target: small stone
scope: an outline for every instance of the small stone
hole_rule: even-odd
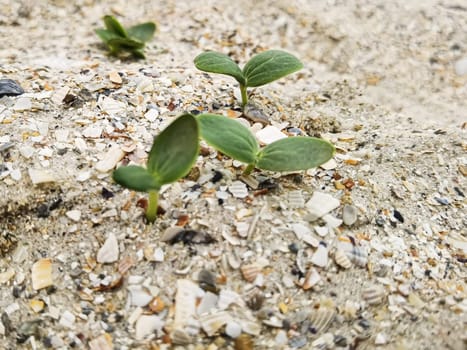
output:
[[[109,80],[113,83],[119,85],[123,84],[122,83],[122,79],[120,75],[117,71],[111,71],[109,74]]]
[[[256,132],[256,137],[260,143],[267,145],[272,143],[281,139],[287,138],[288,137],[277,128],[273,126],[268,126]]]
[[[65,310],[60,318],[59,323],[59,324],[63,326],[71,329],[73,328],[76,317],[72,313],[67,310]]]
[[[23,88],[15,81],[11,79],[0,79],[0,98],[4,96],[15,96],[23,94],[24,92]]]
[[[228,187],[229,193],[230,191],[232,195],[237,198],[244,198],[248,196],[248,190],[246,186],[243,182],[239,181],[235,181]]]
[[[288,340],[287,335],[287,333],[283,330],[279,330],[276,335],[275,340],[276,347],[281,348],[286,345]]]
[[[464,57],[464,58],[457,60],[454,65],[455,71],[457,75],[462,76],[467,74],[467,57]]]
[[[355,206],[351,205],[344,205],[343,210],[343,223],[348,226],[350,226],[354,224],[357,220],[357,209]]]
[[[135,336],[137,340],[142,340],[151,334],[155,332],[159,334],[161,333],[163,328],[165,324],[159,316],[153,315],[141,315],[136,322],[135,329],[136,333]]]
[[[339,200],[335,199],[335,198],[328,194],[316,191],[311,198],[306,204],[306,208],[308,209],[309,213],[307,217],[309,221],[314,221],[328,213],[337,208],[340,204]]]
[[[50,258],[45,258],[39,260],[33,264],[32,269],[31,275],[32,279],[32,286],[34,290],[38,290],[53,285],[52,272],[52,262]]]
[[[66,212],[66,216],[72,220],[76,222],[79,222],[81,217],[81,211],[79,210],[71,210]]]
[[[119,251],[118,242],[116,236],[112,233],[110,233],[104,244],[99,250],[97,254],[97,262],[100,263],[112,263],[118,260],[119,255]]]
[[[234,339],[238,337],[241,334],[242,330],[241,325],[233,321],[229,321],[226,325],[225,332],[228,336]]]

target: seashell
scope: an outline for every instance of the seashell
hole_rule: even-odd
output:
[[[246,265],[242,265],[240,268],[243,277],[246,281],[251,282],[249,283],[254,282],[259,273],[261,273],[262,267],[256,264],[248,264]]]
[[[370,305],[376,305],[381,304],[384,300],[386,296],[386,293],[384,287],[380,285],[375,285],[365,288],[362,292],[362,298]]]
[[[151,311],[155,313],[159,313],[164,310],[166,305],[160,297],[156,297],[152,299],[148,306]]]
[[[254,348],[254,343],[251,336],[247,334],[241,334],[235,339],[234,348],[236,350],[253,350]]]
[[[343,250],[339,249],[337,249],[334,254],[334,259],[337,265],[345,269],[349,269],[352,265],[352,263],[349,258]]]
[[[330,349],[334,348],[334,335],[331,333],[325,333],[317,339],[312,342],[311,345],[313,349]]]
[[[213,314],[204,315],[200,316],[199,319],[201,326],[203,330],[208,336],[212,336],[216,334],[224,325],[231,321],[231,317],[227,311],[221,311]]]
[[[262,124],[265,125],[269,124],[269,120],[268,116],[264,113],[263,109],[258,106],[258,105],[251,102],[248,102],[245,106],[244,108],[243,115],[248,119],[254,122],[257,122]]]
[[[111,232],[101,248],[99,250],[97,254],[97,262],[102,264],[107,263],[112,263],[118,260],[119,254],[118,240],[117,240],[116,236],[112,233]]]
[[[247,238],[250,225],[250,224],[246,222],[241,221],[243,222],[236,222],[235,224],[236,230],[239,236],[243,238]]]
[[[307,217],[308,221],[314,221],[330,212],[338,207],[340,204],[339,200],[330,195],[326,193],[315,191],[310,199],[306,204],[306,207],[309,213]]]
[[[265,298],[264,294],[263,293],[259,291],[255,291],[251,296],[251,297],[247,299],[246,304],[251,310],[256,311],[260,310],[264,302]]]
[[[346,226],[350,226],[354,224],[357,220],[357,209],[355,206],[346,204],[343,208],[343,214],[342,219],[343,217],[343,222]]]
[[[156,332],[160,335],[165,324],[159,316],[153,315],[141,315],[136,322],[135,329],[135,338],[138,340],[142,340],[148,336]]]
[[[141,285],[129,285],[127,288],[130,293],[130,295],[131,305],[143,307],[149,304],[153,298],[153,296]]]
[[[196,302],[199,288],[195,283],[190,280],[184,279],[178,279],[177,282],[177,292],[175,298],[175,307],[174,324],[174,328],[179,329],[183,328],[191,317],[195,315],[196,311]]]
[[[309,320],[315,332],[315,334],[319,334],[327,330],[334,319],[336,315],[336,310],[326,307],[324,308],[320,308],[314,311],[312,311]]]
[[[112,116],[122,113],[126,112],[126,105],[124,102],[118,101],[112,98],[108,97],[104,95],[100,95],[97,104],[100,109],[105,113]]]
[[[185,345],[192,344],[194,341],[193,337],[186,333],[184,330],[180,329],[174,329],[171,334],[171,340],[173,344],[181,345]]]
[[[259,181],[255,179],[252,175],[242,175],[238,178],[252,189],[254,190],[258,189],[259,183]]]
[[[48,258],[44,258],[39,260],[33,264],[31,273],[32,279],[32,289],[37,290],[53,285],[52,272],[52,260]]]
[[[122,83],[122,78],[118,72],[119,71],[113,71],[109,72],[109,80],[113,83],[119,85],[123,84]]]
[[[112,336],[108,333],[104,333],[98,337],[93,339],[89,342],[89,349],[92,350],[112,350],[114,349],[112,341]]]
[[[361,340],[368,339],[371,335],[371,325],[369,321],[365,319],[361,319],[353,325],[352,332],[351,332],[357,339]]]
[[[236,322],[232,321],[228,321],[225,328],[225,334],[231,338],[235,339],[235,338],[239,337],[242,331],[241,325]]]
[[[327,266],[328,262],[328,250],[325,244],[320,243],[317,249],[314,253],[311,258],[311,263],[315,265],[323,268]]]
[[[42,311],[44,309],[45,305],[45,304],[43,300],[33,299],[29,301],[29,305],[32,310],[36,313],[38,313]]]
[[[57,181],[56,177],[47,171],[46,170],[38,169],[29,169],[28,172],[33,185],[35,185],[45,183],[55,182]]]
[[[338,249],[341,249],[350,260],[350,261],[356,265],[361,267],[365,267],[367,265],[368,261],[368,254],[365,248],[360,246],[357,246],[349,242],[341,241],[339,241],[338,245]]]
[[[196,310],[198,315],[201,315],[210,311],[216,307],[218,303],[219,297],[215,294],[210,292],[206,292],[201,299],[201,300],[198,305]]]
[[[176,235],[183,231],[183,228],[178,226],[174,226],[176,227],[169,227],[165,230],[160,239],[163,243],[164,242],[172,241]]]
[[[218,307],[219,309],[223,310],[227,309],[230,305],[234,304],[243,307],[245,306],[245,302],[243,300],[240,295],[233,291],[232,290],[222,289],[219,294]]]
[[[102,160],[96,163],[95,167],[97,171],[104,173],[114,169],[117,164],[125,155],[124,151],[118,146],[115,145],[109,148],[109,149],[103,157]]]
[[[238,181],[234,181],[228,188],[229,191],[234,197],[239,198],[244,198],[248,196],[248,191],[247,187],[244,182]]]
[[[218,287],[216,285],[216,278],[215,274],[207,270],[203,269],[198,274],[198,279],[199,285],[203,290],[212,292],[214,293],[218,291]]]
[[[307,290],[311,288],[317,284],[321,279],[321,277],[317,270],[313,267],[308,270],[308,271],[303,282],[302,287],[305,290]]]
[[[261,330],[261,324],[258,323],[253,321],[242,319],[241,320],[237,320],[241,325],[243,332],[247,333],[251,335],[255,335],[256,336],[260,334]]]
[[[288,207],[291,209],[303,208],[305,205],[305,201],[301,191],[297,190],[295,191],[291,191],[289,192],[287,197]]]
[[[15,81],[11,79],[0,79],[0,98],[4,96],[15,96],[23,94],[24,92],[23,88]]]
[[[261,144],[267,145],[279,140],[283,139],[288,137],[281,130],[274,126],[266,126],[266,127],[258,131],[255,135],[258,140]]]

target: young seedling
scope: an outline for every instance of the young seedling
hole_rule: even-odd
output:
[[[333,156],[335,149],[333,145],[326,141],[319,138],[298,136],[285,138],[274,142],[263,148],[260,147],[253,134],[244,126],[238,122],[223,116],[208,114],[202,114],[197,117],[200,127],[200,135],[208,144],[224,154],[247,164],[243,174],[248,176],[254,168],[275,171],[293,171],[304,170],[318,166],[328,161]]]
[[[231,76],[236,79],[240,86],[242,101],[242,108],[248,103],[247,87],[256,87],[264,85],[297,71],[303,68],[303,64],[294,56],[286,52],[278,50],[269,50],[256,55],[248,61],[242,70],[230,57],[221,53],[208,51],[200,54],[194,60],[195,65],[199,70]]]
[[[197,157],[199,150],[199,130],[197,120],[190,114],[185,114],[179,117],[163,130],[160,134],[155,137],[147,162],[146,168],[139,166],[132,165],[120,167],[113,172],[113,179],[122,186],[132,190],[149,193],[149,199],[146,213],[146,217],[149,222],[154,222],[157,216],[158,198],[162,185],[174,182],[186,175],[190,170]]]
[[[120,52],[125,51],[129,52],[137,58],[145,58],[143,51],[145,46],[145,43],[151,40],[155,32],[156,26],[153,22],[148,22],[133,26],[126,29],[121,25],[115,17],[106,14],[103,19],[106,29],[96,29],[95,32],[107,46],[111,55],[118,55]]]

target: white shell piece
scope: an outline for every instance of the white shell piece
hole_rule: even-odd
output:
[[[302,287],[304,290],[308,290],[309,289],[316,285],[321,279],[321,278],[318,271],[315,268],[311,267],[307,272],[307,273],[303,282]]]
[[[123,158],[125,154],[122,149],[118,146],[112,146],[103,157],[102,160],[96,163],[96,170],[97,170],[104,173],[114,169],[118,162]]]
[[[256,132],[256,137],[260,143],[267,145],[281,139],[286,138],[288,137],[277,128],[273,126],[266,126],[265,128]]]
[[[386,296],[386,293],[384,287],[380,285],[374,285],[366,288],[362,291],[362,296],[365,301],[370,305],[377,305],[382,303]]]
[[[43,183],[56,182],[56,178],[51,174],[48,171],[40,169],[29,169],[28,172],[32,182],[34,185]]]
[[[319,236],[324,237],[329,233],[329,228],[326,226],[315,226],[313,227],[315,231]]]
[[[213,314],[204,315],[199,317],[201,327],[208,336],[212,336],[222,328],[227,322],[231,321],[231,317],[227,311],[221,311]]]
[[[61,104],[70,90],[70,88],[66,86],[65,86],[55,91],[55,92],[51,98],[51,100],[54,104],[58,105]]]
[[[190,280],[184,279],[178,279],[177,282],[177,292],[175,298],[175,308],[174,325],[173,323],[175,329],[182,329],[187,323],[190,318],[195,315],[196,311],[196,300],[198,295],[199,287],[195,283]]]
[[[230,337],[231,338],[236,338],[241,334],[242,330],[241,325],[238,323],[234,321],[228,321],[226,325],[225,330],[226,335]]]
[[[196,310],[198,315],[201,315],[205,313],[209,312],[215,308],[218,302],[219,297],[215,294],[210,292],[206,292],[202,298]]]
[[[306,207],[309,212],[309,216],[307,217],[310,221],[314,221],[335,209],[340,205],[340,202],[332,196],[328,194],[321,192],[315,191],[312,196],[310,200],[306,203]]]
[[[352,205],[344,205],[343,210],[343,216],[342,216],[344,224],[348,226],[350,226],[354,224],[357,220],[357,213],[358,211],[356,207]]]
[[[79,222],[81,218],[81,211],[79,210],[71,210],[66,212],[66,216],[72,220],[76,222]]]
[[[117,240],[116,236],[112,233],[111,232],[101,248],[99,250],[97,254],[97,262],[100,263],[112,263],[118,260],[119,254],[118,240]]]
[[[303,208],[305,205],[305,201],[301,191],[297,190],[295,191],[290,191],[287,198],[288,206],[290,209]]]
[[[241,296],[235,292],[231,290],[222,289],[220,293],[219,292],[218,308],[222,310],[224,310],[228,308],[232,303],[241,307],[245,307],[245,303]]]
[[[234,197],[239,198],[244,198],[248,196],[248,191],[247,187],[244,182],[238,181],[234,181],[228,188],[229,191]]]
[[[76,318],[74,314],[67,310],[65,310],[62,314],[59,321],[59,324],[65,327],[72,329]]]
[[[326,267],[328,263],[328,249],[324,245],[320,244],[317,249],[313,255],[311,259],[311,262],[315,265],[321,267]]]
[[[343,250],[339,249],[337,249],[334,255],[334,259],[336,263],[336,264],[345,269],[349,269],[352,265],[351,261],[350,260]]]
[[[104,95],[100,95],[97,103],[101,110],[106,113],[110,115],[114,115],[125,112],[126,110],[126,104],[122,102],[106,96]]]
[[[337,167],[337,163],[332,157],[330,160],[320,165],[320,169],[321,168],[325,170],[332,170],[336,168]]]
[[[332,229],[338,228],[341,225],[343,221],[342,220],[337,218],[330,214],[327,214],[322,217],[323,221],[325,221],[327,226]]]
[[[129,290],[130,294],[131,305],[135,306],[144,307],[150,303],[153,298],[153,296],[149,293],[146,290],[142,285],[130,285],[126,288]]]
[[[154,315],[141,315],[136,322],[135,329],[135,336],[137,340],[142,340],[149,335],[156,332],[160,335],[165,324],[158,316]]]

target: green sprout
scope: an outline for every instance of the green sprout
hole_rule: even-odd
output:
[[[146,213],[146,217],[149,222],[154,222],[156,218],[157,214],[159,192],[162,186],[176,181],[184,176],[189,172],[197,157],[199,150],[199,131],[198,124],[194,116],[190,114],[183,114],[174,121],[155,137],[149,155],[146,168],[139,166],[132,165],[120,167],[113,172],[113,179],[122,186],[132,190],[149,193],[149,199]]]
[[[152,22],[148,22],[136,25],[125,29],[114,16],[106,15],[103,19],[106,29],[96,29],[95,32],[107,46],[111,55],[117,55],[122,51],[127,51],[137,58],[145,58],[144,52],[145,43],[150,41],[154,35],[157,26]]]
[[[286,52],[278,50],[270,50],[261,53],[255,56],[248,61],[242,70],[230,57],[221,53],[208,51],[200,54],[194,59],[194,63],[197,68],[202,71],[227,75],[232,77],[239,82],[242,99],[242,108],[248,103],[247,87],[256,87],[264,85],[297,71],[303,68],[303,64],[294,56]]]
[[[254,168],[275,171],[293,171],[304,170],[318,166],[326,162],[332,158],[335,150],[334,146],[330,143],[319,138],[299,136],[285,138],[274,142],[261,149],[259,144],[250,130],[237,121],[222,116],[211,114],[202,114],[197,117],[200,127],[200,135],[207,143],[219,151],[228,156],[247,164],[243,174],[246,175],[250,174]]]

